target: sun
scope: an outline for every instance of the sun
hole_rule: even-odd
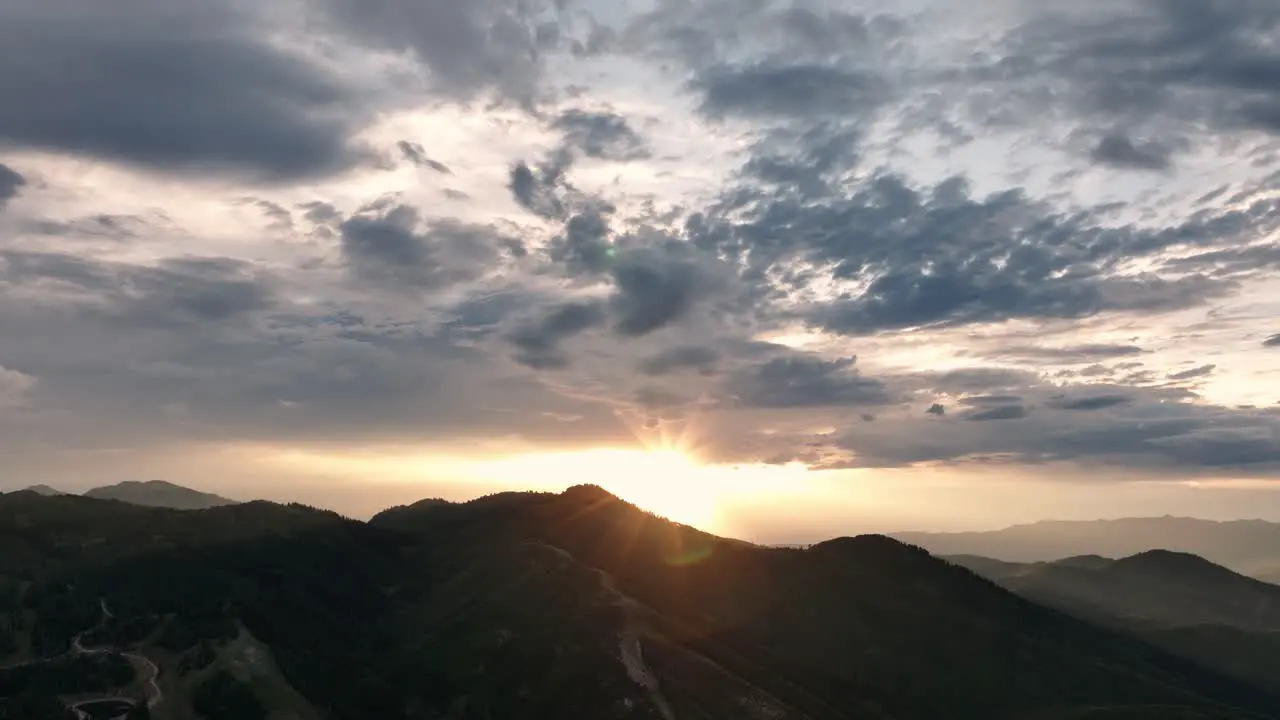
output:
[[[595,484],[640,507],[677,522],[709,530],[715,530],[722,505],[733,488],[721,481],[714,469],[700,464],[677,450],[596,449],[582,451],[531,454],[480,463],[475,471],[487,480],[521,486],[554,489],[583,484]]]

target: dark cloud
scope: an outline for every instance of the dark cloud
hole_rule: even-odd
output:
[[[678,394],[662,388],[651,386],[645,386],[637,390],[634,399],[639,406],[650,413],[663,413],[674,410],[679,410],[689,403],[688,399]]]
[[[397,146],[403,157],[416,166],[428,168],[442,174],[454,174],[446,165],[431,158],[427,155],[424,147],[418,143],[403,140],[398,142]]]
[[[398,51],[411,50],[426,69],[434,92],[466,101],[489,91],[527,106],[538,99],[545,56],[558,49],[600,50],[607,43],[604,34],[591,23],[581,40],[569,34],[565,14],[568,4],[562,0],[534,0],[526,3],[509,0],[477,0],[462,3],[451,0],[384,0],[372,11],[363,0],[322,0],[333,18],[333,29],[370,46]],[[576,9],[579,15],[585,15],[585,9]]]
[[[627,161],[645,158],[651,155],[646,142],[632,127],[625,117],[609,112],[591,112],[578,109],[572,109],[562,113],[553,121],[552,126],[564,134],[564,143],[580,151],[588,157],[620,161]]]
[[[729,393],[741,406],[759,408],[782,409],[829,407],[854,407],[887,405],[897,400],[883,382],[862,376],[855,367],[856,359],[851,357],[833,360],[807,355],[788,355],[737,371],[730,377],[727,388]]]
[[[1151,439],[1151,443],[1175,461],[1211,468],[1244,467],[1255,465],[1272,465],[1280,463],[1280,442],[1276,442],[1275,427],[1200,427],[1187,432]]]
[[[1009,358],[1067,364],[1083,364],[1102,359],[1111,359],[1136,356],[1145,352],[1142,348],[1132,345],[1104,344],[1086,344],[1064,347],[1032,346],[1015,346],[982,353],[986,358]]]
[[[625,253],[619,256],[610,270],[617,289],[611,303],[616,316],[615,331],[623,336],[640,336],[649,334],[684,317],[691,309],[701,293],[705,292],[710,281],[702,275],[694,262],[654,250],[645,249]]]
[[[342,255],[354,277],[387,290],[434,290],[477,279],[490,270],[499,257],[504,238],[491,228],[467,224],[449,218],[421,224],[417,210],[407,205],[398,205],[377,214],[353,216],[340,225]]]
[[[319,201],[313,201],[304,203],[298,207],[303,210],[305,219],[315,224],[326,224],[338,220],[342,217],[341,213],[330,203]]]
[[[1212,364],[1205,365],[1178,372],[1168,374],[1168,379],[1176,381],[1182,381],[1206,377],[1213,374],[1217,366]]]
[[[1007,405],[1021,403],[1022,397],[1018,395],[978,395],[965,397],[960,400],[960,404],[969,407],[986,407]]]
[[[1008,405],[989,408],[969,413],[964,416],[964,420],[978,422],[1005,421],[1021,419],[1027,417],[1027,409],[1020,405]]]
[[[1263,347],[1280,347],[1280,334],[1272,336],[1263,341]]]
[[[79,312],[105,323],[136,328],[160,328],[191,325],[204,326],[232,321],[256,312],[270,309],[276,304],[277,282],[249,263],[229,258],[171,258],[150,266],[100,262],[65,254],[6,251],[0,254],[0,287],[24,287],[41,290],[72,301]]]
[[[692,217],[686,228],[695,243],[743,260],[751,277],[774,277],[780,286],[802,290],[820,276],[858,283],[860,287],[828,302],[816,302],[806,311],[810,323],[825,330],[852,336],[887,330],[997,322],[1017,318],[1080,319],[1111,311],[1149,314],[1190,307],[1236,291],[1235,276],[1206,275],[1207,265],[1189,264],[1169,273],[1127,274],[1120,269],[1136,257],[1157,257],[1173,248],[1226,246],[1280,227],[1280,209],[1267,200],[1198,214],[1181,224],[1163,228],[1116,227],[1103,208],[1063,212],[1014,190],[974,199],[963,180],[952,179],[921,190],[892,175],[880,175],[816,198],[754,191],[749,184],[730,190],[712,213]]]
[[[516,201],[524,207],[539,216],[548,219],[563,219],[566,215],[566,205],[562,196],[565,190],[563,175],[566,168],[571,162],[571,157],[562,154],[551,159],[539,166],[536,170],[523,162],[515,164],[509,172],[508,187]]]
[[[1273,98],[1280,87],[1280,52],[1265,38],[1280,25],[1280,11],[1274,4],[1256,0],[1224,0],[1204,3],[1193,0],[1121,0],[1098,12],[1046,13],[1009,35],[1004,56],[978,73],[980,78],[1011,89],[1000,103],[985,96],[978,122],[1036,122],[1047,113],[1060,113],[1086,126],[1115,128],[1180,141],[1191,135],[1200,142],[1213,140],[1202,129],[1233,130],[1253,128],[1272,133],[1280,131],[1280,107]],[[1112,156],[1129,159],[1127,166],[1149,168],[1160,161],[1138,146],[1136,155],[1118,143]],[[1050,85],[1056,88],[1052,94],[1035,91]]]
[[[846,173],[858,161],[857,150],[864,131],[855,123],[850,125],[840,121],[821,121],[773,128],[757,140],[742,168],[743,175],[765,186],[760,192],[782,192],[793,193],[803,197],[820,197],[833,192],[835,183],[842,182]]]
[[[937,416],[945,416],[946,412],[945,406],[939,403],[934,403],[926,410],[926,414]]]
[[[153,218],[135,215],[96,214],[88,216],[62,220],[42,219],[23,222],[23,231],[42,235],[69,238],[96,238],[116,240],[122,240],[139,237],[149,232],[155,232],[159,229],[153,224]]]
[[[885,413],[873,424],[834,420],[837,430],[816,440],[801,430],[819,420],[812,413],[792,431],[775,419],[776,433],[756,438],[773,453],[786,454],[785,448],[811,447],[822,459],[823,467],[902,467],[935,462],[987,464],[994,461],[1038,465],[1055,461],[1144,469],[1162,468],[1166,473],[1199,474],[1211,468],[1231,467],[1242,473],[1264,473],[1280,466],[1280,416],[1263,410],[1229,409],[1191,401],[1185,389],[1081,385],[1063,386],[1038,382],[1018,388],[1019,402],[997,397],[968,398],[960,404],[970,409],[957,415],[967,422],[937,422],[927,416],[944,414],[942,403],[935,404],[925,415]],[[1036,405],[1060,412],[1031,412]],[[997,431],[988,427],[989,423],[1000,423]]]
[[[509,340],[517,349],[516,362],[535,369],[562,369],[569,366],[570,361],[560,348],[560,344],[565,340],[604,324],[607,320],[607,313],[601,303],[575,302],[561,305],[535,321],[528,324],[511,334]]]
[[[163,169],[197,172],[228,171],[268,180],[320,175],[347,168],[364,155],[350,140],[372,113],[372,101],[323,69],[274,42],[269,22],[229,3],[200,3],[135,0],[86,6],[73,0],[21,1],[0,4],[0,144],[85,155]]]
[[[1051,406],[1059,409],[1081,411],[1093,411],[1111,408],[1132,402],[1134,398],[1124,395],[1112,394],[1070,398],[1065,397],[1051,402]]]
[[[771,118],[829,116],[867,113],[883,102],[885,91],[882,81],[871,75],[823,65],[782,65],[758,64],[745,66],[724,66],[709,68],[694,81],[693,88],[702,94],[702,112],[712,117],[740,116],[756,118]]]
[[[951,394],[980,393],[989,393],[993,391],[1014,389],[1036,384],[1038,380],[1037,374],[1024,371],[999,368],[986,368],[978,367],[957,369],[940,373],[927,374],[921,377],[920,383],[938,391]]]
[[[269,227],[274,230],[286,231],[293,229],[293,217],[291,212],[286,208],[278,204],[267,200],[258,199],[253,202],[270,222]]]
[[[0,208],[9,200],[17,196],[22,187],[26,185],[26,179],[20,174],[6,165],[0,162]]]
[[[588,209],[571,217],[565,225],[564,233],[553,240],[549,248],[549,256],[554,262],[563,264],[571,275],[602,273],[608,268],[617,251],[609,237],[610,231],[608,214],[599,209]]]
[[[1163,144],[1156,142],[1136,142],[1125,134],[1111,134],[1103,137],[1093,149],[1091,157],[1094,162],[1115,168],[1148,171],[1166,170],[1172,166],[1171,150]]]
[[[640,363],[639,368],[642,373],[652,376],[661,376],[684,370],[693,370],[705,374],[713,372],[721,356],[720,352],[713,348],[701,346],[678,346],[663,351],[645,359]]]

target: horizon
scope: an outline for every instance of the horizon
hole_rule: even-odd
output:
[[[769,538],[753,537],[749,527],[739,526],[744,532],[727,532],[716,525],[682,521],[617,493],[598,483],[583,483],[561,487],[547,487],[537,488],[496,486],[470,494],[458,494],[452,497],[429,496],[411,497],[358,514],[344,512],[341,508],[308,502],[286,496],[262,497],[220,497],[238,504],[262,501],[278,504],[299,503],[320,510],[331,511],[355,521],[367,522],[380,512],[411,506],[420,501],[438,500],[454,504],[463,504],[496,494],[535,492],[557,494],[576,486],[585,485],[599,488],[623,501],[667,519],[719,536],[765,546],[806,546],[842,537],[854,537],[866,535],[935,535],[939,536],[993,533],[1052,524],[1083,524],[1109,522],[1179,520],[1220,524],[1260,522],[1280,526],[1280,519],[1269,519],[1261,517],[1213,518],[1190,515],[1125,515],[1069,518],[1047,517],[1010,524],[938,530],[912,526],[859,527],[856,522],[843,530],[836,528],[826,534],[797,538]],[[68,495],[83,496],[91,490],[131,485],[159,484],[183,490],[212,495],[219,495],[208,490],[165,480],[152,479],[148,480],[128,480],[85,487],[81,489],[67,489],[44,484],[4,490],[0,493],[18,492],[43,487]]]
[[[818,538],[843,528],[947,530],[1001,527],[1046,517],[1167,516],[1280,519],[1280,112],[1280,51],[1258,38],[1280,15],[1263,2],[997,2],[977,9],[948,0],[912,0],[889,7],[869,0],[626,0],[388,0],[371,14],[356,0],[300,0],[280,6],[231,0],[133,0],[108,8],[51,0],[0,4],[0,77],[21,100],[0,105],[0,487],[97,485],[95,478],[162,477],[232,498],[255,492],[365,516],[394,498],[480,494],[497,487],[557,488],[591,481],[658,513],[733,536]]]

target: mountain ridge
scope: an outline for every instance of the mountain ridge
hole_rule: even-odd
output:
[[[203,492],[165,481],[154,480],[150,481],[126,481],[111,485],[93,488],[84,492],[83,496],[96,499],[115,500],[143,506],[187,510],[205,509],[236,504],[239,502],[213,494]]]
[[[1087,563],[1064,561],[1018,564],[970,556],[947,558],[1030,600],[1130,634],[1182,656],[1254,684],[1280,690],[1280,671],[1270,659],[1280,654],[1280,587],[1237,573],[1192,554],[1156,550],[1116,560],[1094,559]]]
[[[837,538],[803,549],[766,548],[673,523],[591,485],[556,493],[500,493],[464,503],[430,501],[388,510],[363,523],[305,506],[255,502],[188,512],[82,497],[10,493],[0,499],[0,588],[20,588],[20,614],[0,618],[0,628],[21,625],[24,646],[45,656],[65,652],[91,627],[94,646],[110,644],[158,660],[174,702],[186,702],[173,682],[250,636],[276,659],[285,685],[337,720],[395,720],[588,717],[627,720],[930,720],[934,718],[1208,720],[1280,717],[1280,697],[1135,639],[1042,606],[915,547],[879,534]],[[219,697],[256,697],[232,677],[219,680]]]
[[[1186,517],[1164,516],[1097,520],[1052,520],[1016,525],[993,531],[936,533],[920,532],[891,532],[892,537],[923,547],[940,556],[969,555],[1013,562],[1046,562],[1074,556],[1128,557],[1150,550],[1164,550],[1189,553],[1244,574],[1263,574],[1280,567],[1280,524],[1262,520],[1206,520]]]

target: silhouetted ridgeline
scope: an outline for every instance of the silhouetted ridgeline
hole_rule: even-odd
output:
[[[302,506],[249,503],[189,513],[75,497],[18,493],[0,497],[0,572],[11,590],[8,619],[16,628],[13,656],[59,653],[95,623],[94,641],[134,648],[159,658],[176,694],[163,702],[253,714],[288,701],[301,717],[408,719],[463,718],[772,718],[924,720],[938,718],[1274,718],[1280,703],[1263,691],[1174,657],[1142,641],[1094,626],[1016,596],[969,571],[886,537],[840,538],[805,549],[771,549],[717,537],[646,513],[591,485],[557,493],[504,493],[465,503],[429,501],[385,511],[366,525]],[[262,676],[216,675],[251,647]]]

